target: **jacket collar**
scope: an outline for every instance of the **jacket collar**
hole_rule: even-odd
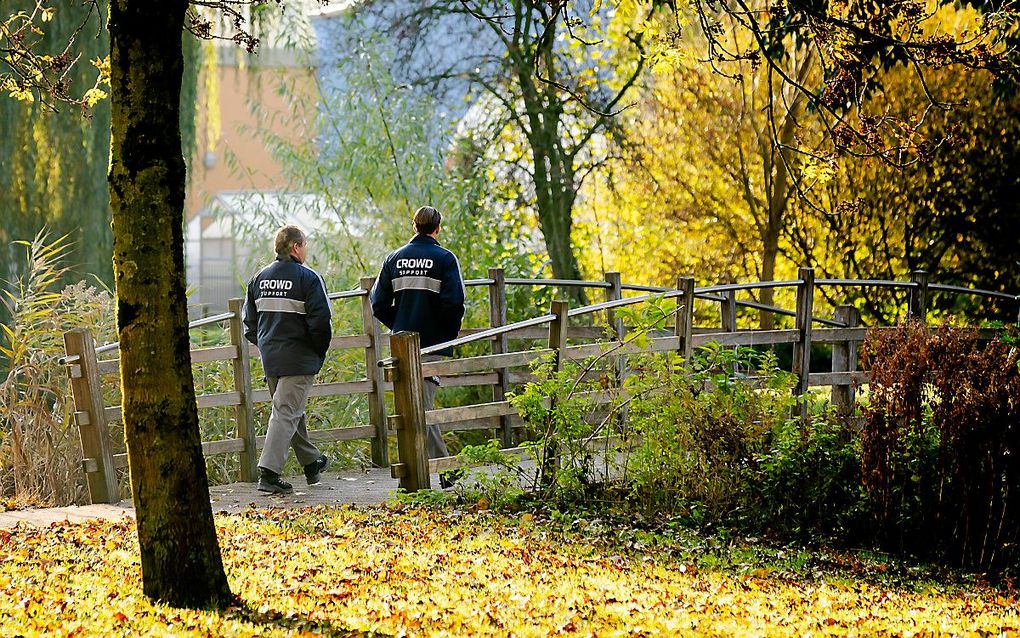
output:
[[[291,255],[277,254],[276,257],[276,261],[285,262],[291,262],[300,264],[300,262],[295,259]]]
[[[435,245],[440,245],[437,239],[428,235],[416,234],[408,243],[423,243]]]

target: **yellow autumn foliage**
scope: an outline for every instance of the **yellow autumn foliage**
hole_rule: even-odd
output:
[[[666,636],[689,635],[767,636],[895,635],[900,636],[1016,636],[1020,625],[1014,596],[976,586],[922,592],[880,584],[860,569],[798,575],[753,565],[721,570],[699,565],[696,552],[680,558],[660,545],[606,541],[605,536],[568,534],[529,515],[515,518],[494,513],[374,508],[321,508],[301,511],[252,511],[244,515],[216,517],[224,563],[239,605],[223,611],[178,610],[151,603],[142,594],[133,522],[128,521],[54,525],[47,529],[21,528],[0,532],[0,635],[161,635],[218,636],[360,635],[370,632],[400,636]]]

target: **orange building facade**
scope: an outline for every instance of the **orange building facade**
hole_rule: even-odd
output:
[[[186,203],[187,275],[191,316],[195,317],[223,311],[229,298],[242,295],[253,251],[258,255],[270,252],[272,237],[266,237],[264,246],[250,246],[251,242],[237,241],[232,217],[242,211],[232,209],[238,201],[271,201],[279,195],[292,193],[283,166],[272,154],[270,137],[285,143],[297,143],[312,136],[318,95],[314,68],[291,50],[264,50],[256,57],[239,53],[236,48],[222,47],[218,52],[215,81],[209,81],[207,66],[200,78],[196,154],[192,159]]]

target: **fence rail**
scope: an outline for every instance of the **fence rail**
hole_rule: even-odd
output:
[[[505,398],[512,386],[534,379],[527,366],[542,357],[551,357],[555,365],[599,355],[615,347],[609,362],[616,384],[627,376],[626,355],[641,352],[676,352],[688,358],[692,349],[714,341],[724,346],[764,346],[792,343],[796,393],[806,393],[809,387],[832,386],[832,402],[843,412],[853,411],[856,387],[868,381],[867,372],[857,369],[857,349],[868,329],[860,325],[858,311],[851,306],[836,306],[832,319],[813,312],[816,287],[882,287],[907,291],[909,317],[925,320],[931,293],[970,294],[1020,304],[1020,297],[997,292],[930,283],[924,271],[913,272],[909,281],[814,279],[812,268],[802,268],[794,280],[694,287],[694,278],[680,277],[675,288],[622,283],[618,273],[607,273],[603,282],[506,278],[501,269],[491,268],[487,278],[467,280],[466,286],[488,288],[489,326],[464,329],[453,341],[420,349],[415,333],[384,334],[373,316],[368,294],[375,279],[363,278],[356,289],[329,294],[330,301],[358,300],[361,306],[362,329],[359,334],[335,336],[330,343],[330,351],[362,350],[367,371],[364,379],[314,384],[310,396],[367,396],[369,423],[310,432],[317,442],[370,440],[373,464],[391,467],[392,476],[408,491],[429,487],[430,470],[457,466],[455,459],[426,459],[423,436],[427,425],[439,425],[443,431],[488,429],[500,434],[504,448],[513,448],[522,422]],[[127,454],[115,454],[110,428],[121,419],[120,406],[103,406],[104,389],[117,382],[108,378],[118,372],[119,359],[98,357],[118,350],[116,342],[98,347],[85,329],[66,332],[64,364],[70,377],[74,408],[84,456],[83,467],[92,503],[118,501],[117,470],[127,465]],[[253,481],[256,477],[258,452],[266,438],[257,435],[254,406],[270,401],[269,391],[253,388],[251,365],[261,355],[243,336],[242,299],[232,299],[228,312],[190,322],[190,328],[227,324],[229,344],[191,349],[191,363],[230,362],[234,390],[196,396],[198,408],[234,408],[234,435],[201,444],[206,455],[239,454],[238,480]],[[550,312],[508,324],[507,290],[508,286],[580,287],[604,291],[605,301],[570,309],[565,302],[554,302]],[[671,325],[652,334],[641,347],[626,341],[628,328],[616,311],[654,299],[676,299]],[[425,411],[422,386],[423,376],[442,375],[445,386],[489,386],[493,400],[478,404]],[[765,330],[738,330],[737,309],[742,307],[794,318],[794,328]],[[792,310],[737,298],[737,292],[786,287],[796,292],[796,308]],[[487,342],[491,353],[423,363],[421,357],[445,348]],[[829,372],[811,372],[811,344],[832,345]],[[694,327],[698,303],[719,304],[718,325]],[[388,437],[396,435],[399,459],[391,464],[388,454]],[[387,415],[386,391],[393,391],[394,413]],[[592,325],[569,325],[570,319],[591,318]],[[596,316],[605,316],[604,326],[594,326]],[[510,349],[511,339],[520,344],[517,350]],[[627,298],[625,292],[646,293]]]

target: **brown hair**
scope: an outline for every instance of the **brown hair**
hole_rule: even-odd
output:
[[[275,250],[278,255],[290,255],[295,245],[304,245],[306,237],[304,231],[299,227],[295,225],[285,225],[277,231],[275,239]]]
[[[442,217],[439,211],[430,206],[421,206],[415,213],[413,219],[414,225],[417,233],[428,235],[433,233],[441,224]]]

